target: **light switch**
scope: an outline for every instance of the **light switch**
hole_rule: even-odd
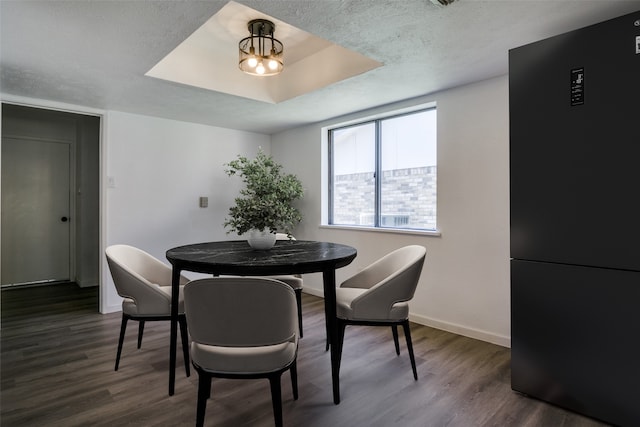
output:
[[[202,208],[207,208],[208,206],[208,197],[200,197],[199,200],[199,206]]]
[[[116,186],[115,181],[115,177],[111,176],[108,176],[107,179],[107,184],[108,188],[115,188]]]

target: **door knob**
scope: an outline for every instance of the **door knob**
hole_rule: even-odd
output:
[[[64,215],[61,219],[62,222],[67,222],[68,220],[69,219],[65,216]]]

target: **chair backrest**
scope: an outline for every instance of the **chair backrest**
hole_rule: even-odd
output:
[[[276,240],[296,240],[294,236],[292,235],[290,236],[286,233],[276,233]],[[301,278],[303,276],[299,274],[291,274],[293,275],[288,275],[288,276],[297,278]],[[297,288],[301,289],[303,285],[299,284],[293,287]],[[276,276],[279,277],[281,281],[284,276]]]
[[[170,286],[172,270],[169,266],[142,250],[128,245],[111,245],[105,251],[110,271],[117,291],[120,296],[131,299],[135,302],[139,314],[168,314],[170,309],[170,299],[167,294],[160,290],[158,286]],[[186,281],[183,277],[181,280],[184,284]]]
[[[291,239],[288,234],[284,233],[276,233],[276,240],[296,240],[295,237],[291,236]]]
[[[231,347],[249,347],[271,345],[287,342],[297,342],[298,336],[297,308],[294,291],[285,283],[272,279],[261,277],[220,277],[190,281],[184,288],[185,310],[189,332],[193,341],[209,345]]]
[[[387,254],[344,282],[341,286],[346,287],[369,289],[368,291],[353,300],[351,305],[354,312],[365,306],[369,306],[370,310],[378,315],[389,310],[394,303],[408,301],[413,298],[421,273],[426,255],[426,248],[418,245],[409,245]]]

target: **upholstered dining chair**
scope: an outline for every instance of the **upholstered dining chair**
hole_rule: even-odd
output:
[[[106,250],[106,256],[109,268],[118,294],[123,297],[122,308],[122,319],[115,365],[115,370],[118,370],[128,319],[139,321],[137,348],[141,348],[144,326],[146,321],[170,321],[172,268],[141,249],[132,246],[119,244],[110,246]],[[189,281],[186,277],[181,277],[181,282],[178,320],[181,333],[186,375],[190,376],[187,329],[182,292],[183,285]]]
[[[419,280],[426,255],[426,249],[418,245],[409,245],[393,251],[373,263],[342,283],[336,290],[336,305],[338,329],[338,348],[339,360],[341,359],[346,325],[391,326],[397,355],[399,355],[399,348],[397,326],[402,325],[405,336],[414,378],[417,381],[417,372],[411,339],[408,317],[409,312],[408,301],[412,299]]]
[[[296,361],[298,344],[297,306],[294,292],[289,285],[273,279],[261,277],[219,277],[191,281],[184,288],[186,317],[191,338],[191,353],[192,363],[198,375],[198,388],[196,426],[203,426],[207,401],[211,396],[211,378],[250,379],[267,378],[270,383],[274,416],[276,426],[282,426],[281,376],[286,370],[290,371],[294,399],[298,398]]]
[[[300,337],[303,338],[302,313],[302,298],[303,280],[301,274],[295,274],[291,275],[266,276],[283,282],[289,285],[294,290],[295,294],[298,313],[298,322]],[[296,240],[294,236],[289,237],[289,235],[285,233],[276,233],[276,240]]]

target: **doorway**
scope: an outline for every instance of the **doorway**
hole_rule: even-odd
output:
[[[99,163],[100,117],[2,103],[2,223],[1,282],[2,288],[48,283],[75,282],[81,287],[97,286],[99,282]]]

